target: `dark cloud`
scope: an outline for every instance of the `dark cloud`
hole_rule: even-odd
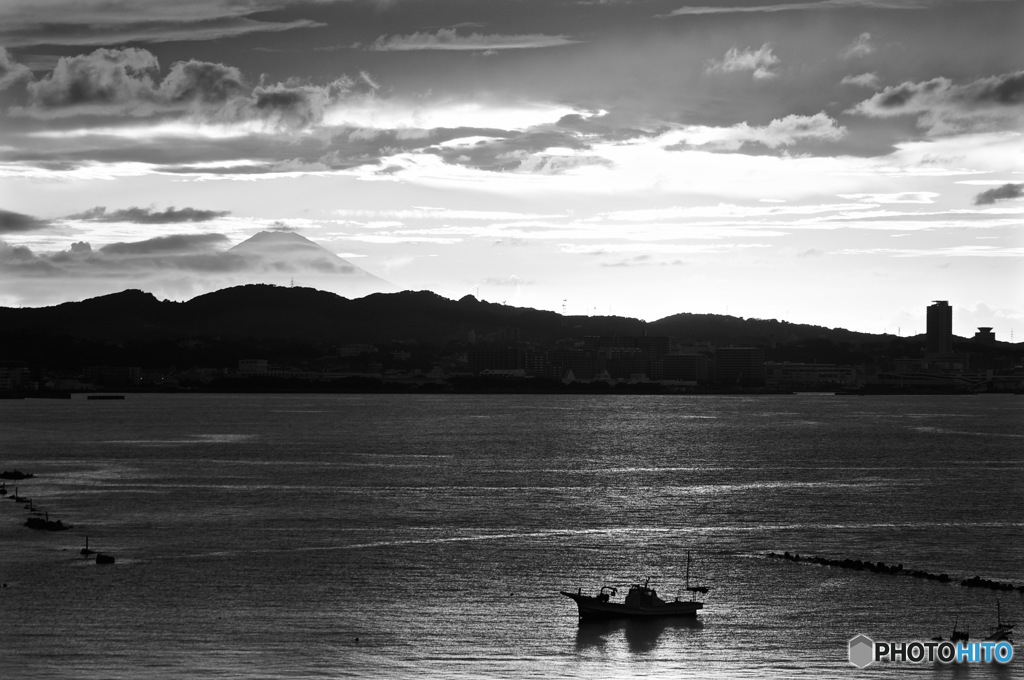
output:
[[[917,83],[906,83],[885,89],[877,98],[876,103],[881,109],[891,109],[904,107],[917,98],[921,98],[938,91],[950,89],[951,81],[945,78],[936,78],[929,81]]]
[[[156,57],[148,51],[136,48],[116,49],[101,48],[87,55],[61,58],[53,71],[42,79],[28,84],[30,106],[43,111],[95,105],[106,107],[116,105],[134,108],[144,104],[151,104],[155,99],[153,78],[159,74],[159,65]]]
[[[1019,198],[1024,196],[1024,183],[1018,184],[1008,183],[999,187],[981,192],[974,197],[973,203],[976,205],[983,205],[992,204],[998,201]]]
[[[242,96],[248,92],[241,73],[237,68],[215,63],[192,60],[173,64],[170,71],[160,85],[159,92],[163,99],[172,103],[180,103],[221,104],[235,97]]]
[[[208,221],[228,215],[228,211],[216,211],[187,208],[178,209],[171,207],[163,211],[156,211],[145,208],[132,207],[125,209],[108,212],[105,207],[100,206],[78,214],[69,216],[69,219],[76,219],[103,222],[130,222],[140,224],[166,224],[200,222]]]
[[[254,267],[253,259],[216,248],[228,240],[225,236],[218,234],[199,235],[174,235],[130,243],[115,243],[96,249],[86,242],[76,242],[67,250],[48,253],[36,253],[24,246],[11,246],[0,241],[0,262],[3,266],[3,273],[14,276],[23,275],[97,279],[102,277],[151,276],[163,271],[210,273],[228,273],[241,272]]]
[[[158,237],[136,242],[120,242],[107,245],[100,249],[101,253],[107,255],[146,255],[166,253],[183,253],[208,250],[210,246],[224,243],[229,239],[221,234],[178,234]]]
[[[312,86],[300,87],[290,87],[278,85],[270,88],[257,88],[253,93],[252,108],[258,116],[276,127],[295,128],[303,128],[322,121],[325,106],[331,99],[326,89]]]
[[[0,47],[0,91],[7,88],[18,82],[31,80],[32,76],[30,69],[25,65],[15,62],[4,47]]]
[[[973,95],[976,102],[983,103],[991,102],[999,105],[1014,106],[1024,104],[1024,70],[1015,73],[984,79],[977,82],[976,89]]]
[[[32,231],[49,227],[49,223],[30,216],[15,212],[0,209],[0,234],[7,233],[15,233]]]
[[[998,129],[1018,129],[1024,121],[1024,71],[976,79],[967,83],[957,84],[948,78],[941,77],[919,82],[907,82],[886,88],[847,111],[875,118],[883,118],[908,115],[918,116],[918,125],[938,133],[943,133]]]
[[[247,86],[240,69],[219,63],[194,60],[175,62],[161,81],[159,61],[151,52],[138,48],[112,49],[102,48],[88,54],[61,58],[52,72],[40,80],[28,83],[28,106],[11,108],[13,114],[48,119],[84,114],[148,116],[185,111],[198,118],[213,122],[261,121],[274,129],[300,130],[321,122],[327,106],[356,91],[367,92],[376,88],[371,78],[363,74],[358,80],[343,76],[325,85],[290,82]]]
[[[0,263],[7,265],[17,265],[33,263],[39,259],[27,246],[12,246],[3,241],[0,241]]]

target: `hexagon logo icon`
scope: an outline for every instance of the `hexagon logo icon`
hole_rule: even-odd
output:
[[[862,634],[859,634],[849,641],[849,662],[853,665],[859,668],[864,668],[873,662],[873,651],[874,643],[872,639]]]

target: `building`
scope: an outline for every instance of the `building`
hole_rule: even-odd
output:
[[[948,354],[952,352],[952,309],[947,301],[936,301],[927,308],[926,324],[927,352],[937,354]]]
[[[694,353],[687,354],[678,353],[665,356],[663,363],[664,374],[662,379],[703,386],[709,383],[709,369],[707,356],[702,354]]]
[[[525,353],[521,348],[490,344],[478,344],[470,348],[467,353],[469,369],[473,374],[480,375],[484,370],[497,371],[505,371],[521,369],[525,369]]]
[[[830,364],[802,363],[790,362],[768,362],[765,364],[767,387],[774,389],[838,389],[855,387],[859,381],[858,371],[855,367]]]
[[[269,367],[267,359],[240,359],[238,362],[238,374],[241,376],[266,376],[269,372]]]
[[[716,349],[714,360],[715,385],[721,388],[743,388],[764,387],[766,383],[765,362],[765,357],[763,349],[754,347],[726,347]]]
[[[137,387],[141,382],[142,372],[141,367],[135,366],[86,366],[83,371],[85,381],[99,388],[116,388]]]
[[[12,391],[22,389],[29,377],[29,371],[27,365],[21,362],[4,361],[0,361],[0,391]]]
[[[992,327],[978,327],[978,331],[974,335],[973,339],[977,342],[988,344],[992,344],[996,342],[995,332],[994,334]]]

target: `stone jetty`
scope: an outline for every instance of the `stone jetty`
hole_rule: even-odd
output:
[[[900,575],[945,583],[958,582],[956,579],[945,573],[938,574],[920,570],[905,569],[902,563],[891,565],[882,561],[874,562],[847,558],[837,559],[814,556],[802,556],[798,553],[787,552],[781,553],[770,552],[766,554],[768,558],[781,559],[795,562],[863,571],[868,571],[879,574]],[[959,585],[966,587],[984,588],[1003,591],[1010,591],[1015,590],[1024,594],[1024,585],[1016,587],[1012,584],[995,581],[974,576],[968,579],[959,580]]]

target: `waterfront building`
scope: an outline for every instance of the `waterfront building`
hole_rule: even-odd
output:
[[[758,347],[723,347],[716,350],[714,359],[715,383],[718,387],[727,388],[743,388],[764,387],[766,382],[764,350]]]
[[[926,327],[927,352],[937,354],[947,354],[952,352],[952,309],[947,301],[936,301],[927,308]]]

